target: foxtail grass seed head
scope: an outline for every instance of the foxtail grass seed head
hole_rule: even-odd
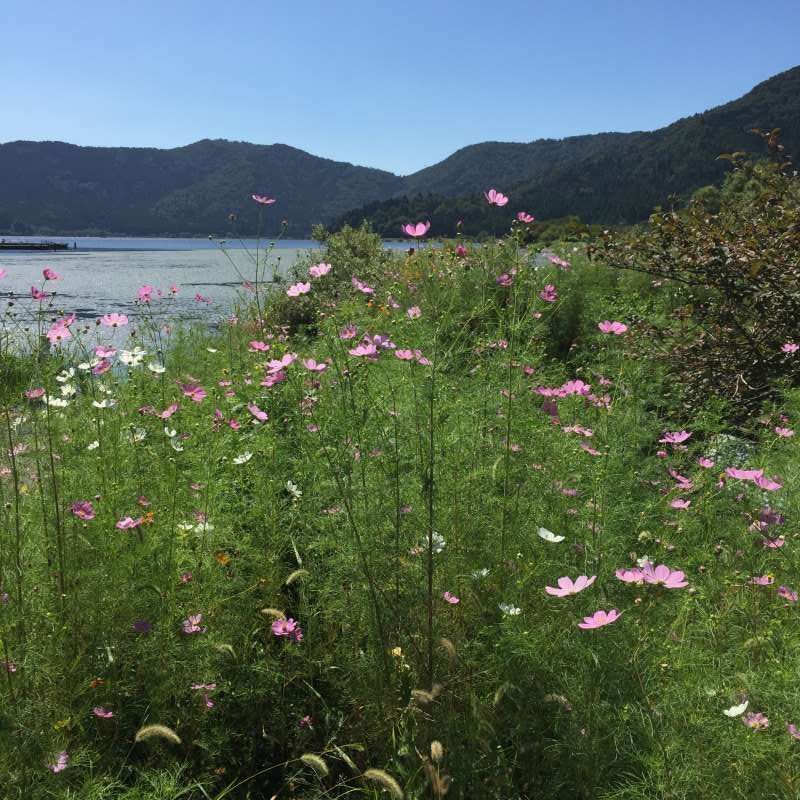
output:
[[[329,774],[329,770],[323,758],[315,754],[310,753],[306,753],[300,756],[300,761],[313,769],[319,776],[324,777]]]
[[[381,787],[397,800],[403,800],[404,794],[398,782],[387,771],[372,768],[367,770],[362,774],[362,778]]]
[[[138,743],[153,738],[157,738],[162,739],[176,745],[181,743],[181,740],[175,731],[168,727],[160,724],[154,724],[140,728],[135,735],[135,742]]]
[[[436,763],[440,762],[443,758],[444,754],[444,750],[443,746],[441,742],[437,740],[433,740],[430,745],[430,752],[432,761]]]
[[[285,585],[288,586],[298,580],[303,578],[309,574],[308,570],[304,569],[299,569],[294,571],[287,577],[285,581]]]

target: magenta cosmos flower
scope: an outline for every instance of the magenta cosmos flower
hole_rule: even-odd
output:
[[[297,622],[292,618],[279,618],[272,623],[271,628],[273,634],[277,637],[285,637],[296,642],[302,641],[303,637],[303,632]]]
[[[684,430],[677,432],[665,432],[662,438],[658,440],[660,443],[677,444],[682,443],[690,438],[692,434]]]
[[[7,272],[5,269],[0,268],[0,279],[2,279],[6,277],[8,273]]]
[[[584,629],[594,629],[603,627],[616,621],[620,617],[620,612],[616,609],[612,609],[607,612],[601,609],[590,616],[584,617],[583,623],[578,623],[578,627]]]
[[[483,194],[490,205],[495,205],[499,207],[505,206],[508,202],[509,198],[495,189],[491,188]]]
[[[428,232],[431,226],[430,220],[425,222],[409,223],[401,226],[401,230],[409,237],[418,238],[424,237]]]
[[[276,198],[272,198],[265,195],[253,194],[251,196],[254,201],[259,204],[268,206],[273,204],[276,202]]]
[[[600,331],[607,334],[620,335],[624,334],[628,329],[626,324],[616,321],[605,320],[597,324]]]
[[[525,224],[531,224],[535,219],[535,217],[525,212],[521,211],[517,213],[517,220]]]
[[[260,422],[264,422],[268,421],[269,417],[267,413],[259,408],[256,404],[252,403],[247,406],[249,411],[254,418]]]
[[[105,719],[113,718],[115,713],[100,706],[96,706],[92,708],[92,713],[95,717]]]
[[[798,593],[786,585],[782,585],[778,587],[777,594],[782,598],[793,604],[798,602]]]
[[[61,275],[57,273],[53,270],[48,267],[43,269],[43,275],[44,279],[50,281],[54,281],[60,279]]]
[[[574,581],[566,576],[558,578],[558,588],[549,586],[545,586],[545,591],[549,594],[556,597],[564,597],[579,593],[593,584],[596,580],[596,576],[587,577],[586,575],[581,575]]]
[[[100,324],[107,327],[118,328],[127,325],[129,321],[128,317],[126,315],[117,313],[110,313],[112,314],[107,314],[100,318]]]
[[[96,514],[91,502],[84,500],[80,500],[71,504],[70,509],[74,516],[80,519],[88,521],[95,518]]]
[[[539,296],[542,300],[546,302],[551,303],[556,301],[558,297],[557,291],[555,286],[551,284],[547,284],[539,294]]]
[[[374,294],[375,290],[371,287],[359,280],[357,277],[353,276],[351,279],[351,283],[354,288],[363,293],[370,295]]]
[[[287,296],[291,297],[295,297],[306,294],[310,291],[311,286],[310,282],[299,282],[289,287],[286,291]]]
[[[318,278],[322,277],[326,275],[331,271],[332,267],[331,263],[323,263],[325,262],[314,265],[309,268],[309,275],[313,278]]]
[[[800,345],[793,342],[788,342],[783,344],[781,348],[782,352],[791,354],[795,353],[800,349]]]
[[[55,774],[60,772],[67,768],[69,761],[69,755],[67,751],[64,751],[56,755],[54,762],[46,764],[47,769],[48,769]]]

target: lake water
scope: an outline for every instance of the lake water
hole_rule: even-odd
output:
[[[30,303],[30,286],[42,287],[42,269],[49,266],[62,276],[60,280],[48,283],[46,290],[58,292],[54,306],[77,314],[79,319],[89,319],[115,310],[135,317],[138,310],[134,303],[139,288],[147,283],[166,292],[173,283],[180,289],[169,312],[176,319],[188,322],[199,320],[213,321],[229,313],[242,290],[243,281],[254,279],[254,259],[257,247],[262,261],[264,248],[270,245],[270,241],[243,240],[226,242],[223,251],[218,242],[204,239],[147,238],[47,237],[47,241],[74,243],[78,249],[50,252],[0,251],[0,270],[8,273],[0,282],[0,309],[9,300],[19,301],[18,307]],[[318,243],[310,240],[287,240],[278,242],[271,251],[267,276],[271,276],[273,266],[278,275],[285,275],[295,261],[321,248]],[[8,241],[43,241],[43,237],[7,236]],[[387,247],[401,248],[409,246],[402,243],[387,243]],[[198,294],[210,302],[195,300]]]

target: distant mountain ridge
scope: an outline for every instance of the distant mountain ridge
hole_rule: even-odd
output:
[[[480,193],[493,185],[513,198],[504,211],[527,210],[542,219],[577,214],[588,222],[634,222],[645,218],[654,205],[721,179],[725,166],[715,157],[734,150],[760,152],[761,142],[748,129],[781,127],[787,151],[800,157],[800,66],[765,80],[741,98],[652,132],[604,133],[520,143],[487,142],[464,147],[442,161],[408,176],[321,158],[284,144],[260,145],[222,140],[204,140],[175,149],[86,147],[58,142],[11,142],[0,145],[0,234],[111,233],[135,235],[229,235],[234,230],[256,233],[259,209],[249,199],[250,192],[267,192],[279,201],[264,212],[263,233],[276,234],[286,218],[290,237],[307,235],[313,224],[339,225],[368,219],[385,235],[399,235],[399,223],[423,217],[432,219],[432,234],[451,235],[459,218],[468,234],[491,229],[493,221]]]

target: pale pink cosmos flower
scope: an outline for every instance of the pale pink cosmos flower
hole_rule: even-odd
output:
[[[152,295],[155,291],[155,287],[148,285],[143,285],[137,292],[137,297],[140,302],[145,303],[150,303],[152,299]]]
[[[255,194],[251,194],[251,198],[258,204],[268,206],[273,204],[276,202],[276,198],[272,198],[265,195]]]
[[[774,577],[768,574],[765,574],[760,576],[754,576],[747,582],[751,585],[764,586],[768,586],[774,584]]]
[[[531,224],[535,219],[535,217],[523,211],[519,211],[516,216],[517,220],[525,224]]]
[[[351,283],[353,287],[364,294],[373,295],[375,292],[374,288],[371,287],[361,281],[356,277],[352,275],[351,279]]]
[[[58,773],[66,769],[69,763],[69,755],[67,751],[57,754],[55,762],[46,764],[46,767],[54,774]]]
[[[61,275],[57,273],[49,267],[43,268],[43,275],[44,279],[50,281],[54,281],[60,279]]]
[[[101,706],[95,706],[92,710],[92,714],[96,717],[104,719],[108,719],[114,717],[114,712],[106,709]]]
[[[179,579],[182,584],[186,584],[192,581],[193,575],[191,571],[186,571],[181,574]]]
[[[267,413],[259,408],[256,404],[252,403],[247,406],[249,411],[254,418],[260,422],[264,422],[268,421],[269,417]]]
[[[697,464],[701,467],[706,469],[713,468],[715,464],[714,460],[710,458],[706,457],[701,457],[697,459]]]
[[[341,329],[338,335],[341,340],[349,340],[354,338],[358,334],[358,330],[356,326],[352,324],[348,324],[348,325]]]
[[[793,604],[798,602],[798,593],[786,585],[782,585],[778,587],[777,594],[782,598]]]
[[[103,358],[112,358],[117,355],[117,350],[113,347],[101,345],[96,346],[94,351],[96,356]]]
[[[378,358],[378,349],[372,342],[366,341],[361,341],[356,347],[352,348],[348,351],[350,355],[358,357],[365,357],[374,360]]]
[[[578,623],[578,627],[584,629],[594,629],[602,627],[614,622],[620,617],[620,612],[616,609],[612,609],[607,612],[601,609],[596,611],[593,615],[584,617],[584,622]]]
[[[419,306],[411,306],[406,312],[409,319],[419,319],[422,314],[421,310]]]
[[[795,739],[800,740],[800,730],[796,725],[789,723],[787,726],[787,730],[791,737]]]
[[[675,509],[684,510],[689,508],[691,504],[691,500],[687,500],[679,498],[675,498],[670,502],[670,506]]]
[[[295,362],[298,357],[296,353],[286,353],[279,359],[273,359],[268,362],[268,372],[272,374],[281,372]]]
[[[249,342],[248,347],[249,351],[254,352],[266,352],[270,350],[270,345],[265,343],[261,341],[254,340]]]
[[[303,633],[297,622],[292,618],[279,618],[272,623],[271,628],[272,633],[277,637],[285,637],[293,640],[297,642],[301,641],[303,637]]]
[[[196,614],[190,614],[186,619],[182,621],[182,633],[189,635],[199,633],[203,633],[206,631],[206,627],[201,627],[202,617],[201,612]]]
[[[0,269],[0,279],[4,279],[8,274],[6,270],[1,268]]]
[[[308,370],[314,372],[321,373],[327,369],[327,364],[318,362],[315,359],[309,358],[303,360],[303,366]]]
[[[540,299],[546,302],[550,303],[555,302],[558,298],[557,290],[555,286],[551,284],[547,284],[539,294]]]
[[[449,604],[454,605],[460,603],[460,598],[448,591],[443,592],[443,599]]]
[[[665,432],[662,438],[658,440],[660,443],[679,444],[689,439],[693,435],[689,432],[683,430],[676,432]]]
[[[322,262],[318,264],[312,265],[309,269],[309,275],[313,278],[319,278],[327,275],[331,270],[333,266],[329,263]]]
[[[142,524],[143,519],[141,518],[134,519],[129,516],[127,516],[115,523],[115,528],[122,530],[129,530],[137,528]]]
[[[50,294],[42,291],[31,285],[30,290],[31,297],[35,300],[43,300],[49,298]]]
[[[763,469],[744,469],[733,467],[729,467],[725,469],[725,474],[736,479],[748,481],[755,481],[755,479],[763,476]]]
[[[749,712],[741,718],[744,725],[754,730],[763,730],[769,727],[769,720],[763,712]]]
[[[509,198],[492,187],[489,191],[484,192],[484,196],[489,204],[501,207],[505,206],[508,202]]]
[[[776,538],[762,538],[762,546],[767,549],[779,549],[783,547],[785,543],[785,537],[778,537]]]
[[[794,430],[784,427],[776,426],[774,429],[774,433],[781,438],[789,438],[795,435]]]
[[[301,295],[306,294],[310,291],[311,286],[310,282],[299,282],[289,287],[286,291],[286,295],[290,297],[297,297]]]
[[[581,575],[574,581],[567,576],[561,577],[557,580],[558,587],[545,586],[545,590],[547,594],[560,598],[576,594],[591,586],[595,581],[597,576],[591,576]]]
[[[24,394],[26,398],[31,399],[38,399],[44,396],[45,392],[44,388],[39,387],[28,390],[26,390]]]
[[[589,442],[584,441],[580,443],[580,448],[587,453],[593,456],[600,456],[601,452],[595,448],[591,446]]]
[[[759,488],[765,491],[778,491],[784,485],[775,480],[762,475],[763,476],[757,476],[753,481]]]
[[[513,285],[513,278],[509,273],[504,273],[495,278],[496,282],[499,286],[506,287]]]
[[[72,332],[65,326],[56,324],[49,329],[46,334],[49,341],[53,344],[57,344],[72,338]]]
[[[661,564],[655,567],[648,563],[641,569],[645,584],[662,585],[668,589],[685,588],[688,584],[683,571],[677,570],[671,570],[668,566]]]
[[[194,402],[199,403],[203,401],[207,395],[206,391],[199,384],[193,383],[179,384],[183,394]]]
[[[564,270],[570,270],[570,262],[556,255],[549,255],[548,260],[555,265]]]
[[[167,420],[178,411],[179,407],[177,403],[174,403],[169,406],[163,411],[158,415],[162,420]]]
[[[425,222],[409,223],[401,226],[401,230],[409,237],[418,238],[424,237],[428,232],[431,226],[430,221]]]
[[[107,327],[118,328],[127,325],[129,321],[128,317],[126,315],[117,313],[112,313],[110,314],[106,314],[100,318],[100,324]]]
[[[401,360],[408,361],[413,361],[415,357],[414,352],[410,349],[397,349],[394,353],[395,357]]]
[[[783,344],[781,348],[782,352],[791,354],[795,353],[800,349],[800,345],[793,342],[788,342]]]
[[[215,683],[192,683],[190,688],[193,690],[212,691],[216,689],[218,685]]]
[[[624,334],[628,329],[626,324],[616,321],[611,321],[606,320],[597,324],[600,331],[607,334],[620,335]]]
[[[73,515],[78,518],[87,521],[94,519],[96,515],[92,504],[90,501],[82,500],[72,502],[70,509]]]

